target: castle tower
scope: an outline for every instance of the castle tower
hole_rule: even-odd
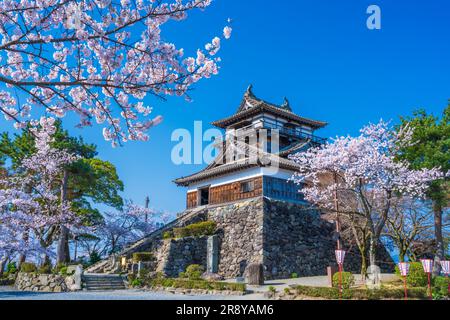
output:
[[[130,258],[133,252],[150,251],[158,258],[156,271],[161,272],[169,277],[176,277],[191,264],[199,264],[227,279],[244,276],[249,265],[255,263],[263,265],[265,279],[287,279],[294,273],[300,276],[326,275],[327,266],[334,265],[336,242],[333,236],[335,229],[334,222],[322,219],[321,213],[304,200],[298,186],[288,180],[299,168],[297,164],[289,159],[290,155],[324,143],[324,139],[317,137],[315,131],[326,126],[325,122],[304,118],[294,113],[287,99],[279,106],[254,96],[251,85],[245,93],[236,113],[224,119],[216,121],[212,124],[223,131],[223,137],[215,142],[219,151],[215,160],[200,172],[175,180],[176,185],[187,188],[187,209],[174,221],[124,249],[118,255]],[[175,239],[169,237],[174,228],[183,227],[207,220],[216,222],[215,234]],[[360,272],[360,258],[351,252],[358,250],[347,245],[348,253],[345,260],[345,271]],[[391,259],[383,247],[379,249],[381,261],[390,261],[383,270],[392,271]],[[108,262],[104,261],[89,268],[88,272],[100,272]],[[167,231],[169,238],[163,239]]]
[[[297,168],[297,164],[288,159],[289,155],[324,142],[325,140],[314,135],[315,131],[325,126],[325,122],[305,118],[293,113],[287,98],[281,106],[273,104],[256,97],[252,91],[252,86],[249,86],[235,114],[224,119],[213,122],[214,126],[224,130],[224,138],[216,144],[220,150],[216,160],[203,170],[192,175],[175,180],[176,185],[188,188],[187,195],[187,209],[208,205],[219,205],[241,200],[263,196],[274,199],[298,203],[303,202],[302,196],[298,191],[298,187],[288,180],[293,174]]]
[[[176,185],[187,187],[187,209],[203,210],[207,215],[207,219],[217,222],[220,246],[218,272],[225,277],[240,277],[245,275],[246,267],[253,262],[263,264],[266,279],[290,277],[292,273],[304,276],[325,274],[327,266],[334,261],[335,242],[332,238],[334,224],[322,219],[320,213],[312,208],[303,198],[298,186],[289,180],[298,169],[298,165],[289,159],[290,155],[324,143],[325,139],[316,136],[315,131],[326,126],[325,122],[301,117],[293,112],[287,98],[281,106],[270,103],[255,96],[250,85],[247,90],[235,114],[221,120],[215,121],[213,125],[224,130],[224,138],[216,143],[220,150],[215,161],[198,173],[175,180]],[[347,267],[356,265],[349,259]]]

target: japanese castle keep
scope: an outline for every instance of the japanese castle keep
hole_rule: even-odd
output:
[[[156,258],[153,268],[155,272],[161,272],[170,277],[175,277],[190,264],[202,264],[209,273],[216,273],[225,278],[245,277],[247,265],[254,263],[262,263],[266,279],[290,278],[293,273],[302,276],[325,275],[327,267],[335,263],[334,251],[336,246],[334,222],[323,219],[320,213],[304,200],[298,186],[288,180],[298,168],[298,164],[288,159],[290,155],[320,144],[326,141],[315,135],[315,131],[326,126],[326,122],[305,118],[294,113],[287,99],[279,106],[256,97],[250,86],[245,93],[235,113],[227,118],[213,122],[214,126],[224,131],[224,137],[216,142],[219,151],[215,160],[203,170],[186,177],[179,178],[174,181],[178,186],[186,188],[186,209],[176,220],[126,248],[112,259],[102,261],[89,268],[87,272],[118,272],[120,261],[124,262],[135,252],[153,252]],[[162,235],[174,229],[203,221],[214,221],[217,226],[215,235],[209,236],[168,239]],[[360,259],[357,254],[348,254],[344,265],[344,269],[359,272]],[[378,250],[383,252],[383,261],[387,259],[385,250]],[[357,253],[357,249],[346,247],[351,252]]]

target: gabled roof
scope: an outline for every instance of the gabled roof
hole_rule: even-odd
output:
[[[275,163],[282,169],[295,171],[299,169],[299,165],[290,159],[284,158],[289,154],[288,150],[292,152],[307,147],[310,143],[308,140],[294,145],[290,148],[278,154],[267,153],[257,149],[242,142],[236,142],[238,145],[231,145],[238,150],[245,151],[249,154],[250,158],[246,158],[223,164],[223,161],[225,156],[223,152],[219,154],[214,162],[201,171],[189,176],[180,178],[173,181],[179,186],[187,186],[193,183],[205,180],[211,178],[225,175],[234,172],[256,167],[270,167],[271,164]],[[258,159],[258,161],[250,161],[252,156]]]
[[[233,124],[242,120],[264,112],[285,118],[294,121],[308,125],[315,129],[322,128],[328,124],[325,122],[301,117],[292,112],[292,110],[289,102],[286,97],[282,105],[276,105],[256,97],[252,91],[252,85],[250,85],[247,90],[236,113],[233,115],[224,119],[213,122],[212,125],[221,128],[225,128]]]

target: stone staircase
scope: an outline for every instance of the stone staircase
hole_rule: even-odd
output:
[[[150,234],[143,238],[129,245],[117,254],[117,257],[122,256],[129,256],[135,252],[143,251],[154,241],[162,238],[163,233],[175,227],[181,226],[185,224],[193,219],[203,211],[207,210],[207,207],[200,207],[195,209],[187,210],[179,215],[177,219]],[[100,261],[86,269],[86,273],[92,273],[96,274],[101,273],[108,273],[110,261],[109,259],[105,259]]]
[[[126,289],[126,286],[122,276],[118,275],[98,274],[85,274],[83,277],[84,290],[85,289],[88,291],[101,291],[118,290],[122,290]]]

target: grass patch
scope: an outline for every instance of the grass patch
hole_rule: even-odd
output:
[[[191,289],[216,290],[221,291],[228,290],[228,291],[245,292],[246,290],[246,285],[242,283],[234,283],[220,282],[201,280],[193,280],[170,278],[156,278],[154,279],[150,279],[147,284],[153,288],[157,287]]]
[[[178,239],[180,238],[191,237],[209,236],[214,234],[216,229],[216,223],[212,221],[205,221],[185,226],[187,227],[175,228],[172,230],[172,236]],[[164,234],[163,237],[167,239],[171,234]]]

